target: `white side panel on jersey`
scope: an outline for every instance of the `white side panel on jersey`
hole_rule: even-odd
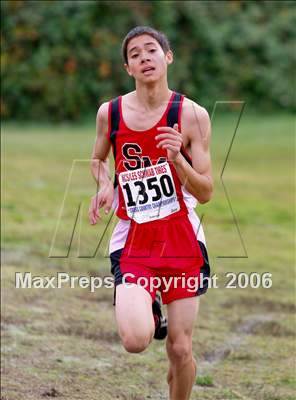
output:
[[[200,220],[194,209],[188,209],[188,217],[191,223],[196,237],[198,241],[201,241],[206,247],[206,242],[204,233],[202,225],[200,222]]]
[[[128,233],[130,226],[131,221],[127,220],[119,219],[119,221],[115,227],[110,240],[109,247],[109,254],[124,247],[128,234]]]
[[[191,209],[196,207],[198,203],[195,197],[188,192],[183,185],[181,186],[183,197],[183,199],[188,209]]]

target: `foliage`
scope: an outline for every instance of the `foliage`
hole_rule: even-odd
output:
[[[184,2],[176,1],[1,1],[1,77],[2,81],[1,116],[7,119],[30,119],[77,120],[89,115],[94,115],[99,104],[133,88],[133,82],[125,73],[120,56],[120,44],[125,35],[134,25],[147,24],[164,31],[169,36],[176,60],[169,70],[170,86],[210,109],[216,101],[246,101],[252,108],[270,110],[281,108],[295,109],[295,57],[296,15],[294,2],[263,1],[259,2],[237,1]]]

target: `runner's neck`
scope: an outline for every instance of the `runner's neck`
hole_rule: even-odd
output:
[[[146,112],[153,111],[158,108],[163,104],[168,102],[171,98],[172,92],[168,87],[166,81],[162,84],[158,84],[153,86],[151,85],[147,86],[147,85],[144,86],[136,85],[136,91],[132,93],[134,93],[136,101]]]

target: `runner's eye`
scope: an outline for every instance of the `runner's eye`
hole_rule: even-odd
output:
[[[157,50],[155,49],[150,49],[149,52],[151,53],[153,53]]]
[[[134,54],[130,57],[134,59],[135,58],[139,55],[138,54]]]

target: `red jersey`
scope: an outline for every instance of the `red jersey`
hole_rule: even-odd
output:
[[[129,128],[125,123],[122,112],[122,96],[109,102],[109,122],[108,137],[111,142],[115,164],[115,177],[114,181],[115,195],[114,207],[119,218],[126,220],[132,219],[138,223],[142,223],[172,218],[187,214],[188,210],[183,197],[193,197],[185,192],[173,164],[167,160],[167,149],[156,148],[157,142],[155,138],[160,132],[156,128],[166,126],[173,127],[176,122],[181,130],[181,116],[182,104],[184,97],[178,93],[173,92],[164,113],[158,122],[150,129],[143,131],[136,131]],[[182,146],[181,152],[188,162],[192,161]],[[196,203],[195,199],[190,198],[191,204]]]
[[[172,285],[166,290],[162,283],[159,289],[161,291],[163,303],[167,304],[175,300],[202,294],[207,291],[207,278],[210,273],[202,227],[194,209],[197,203],[196,199],[184,189],[173,164],[167,160],[167,150],[156,147],[157,142],[155,138],[159,133],[157,127],[166,126],[173,127],[177,122],[181,131],[181,115],[183,96],[177,93],[173,92],[165,111],[159,121],[151,129],[143,131],[132,130],[125,124],[122,112],[122,98],[118,97],[109,103],[109,125],[108,136],[111,141],[115,163],[115,177],[114,181],[115,195],[113,206],[119,219],[111,237],[109,249],[112,266],[111,270],[115,279],[115,286],[122,283],[123,276],[128,276],[126,282],[144,285],[138,280],[143,278],[148,282],[155,278],[164,279],[178,278],[176,286]],[[150,294],[154,302],[157,288],[148,286],[144,287]],[[193,279],[198,281],[199,288],[192,288],[188,282]],[[191,160],[182,147],[181,152],[190,164]],[[114,305],[116,296],[114,292]],[[186,281],[182,284],[182,279]]]

